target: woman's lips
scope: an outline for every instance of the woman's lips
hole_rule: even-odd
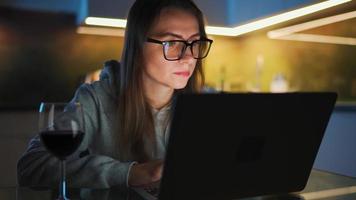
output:
[[[185,77],[189,77],[190,73],[189,71],[183,71],[181,72],[174,72],[174,74]]]

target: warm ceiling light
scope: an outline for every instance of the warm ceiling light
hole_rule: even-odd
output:
[[[290,20],[306,15],[325,9],[344,3],[352,1],[350,0],[329,0],[323,2],[308,6],[291,11],[263,19],[243,25],[234,28],[235,37],[236,36],[241,35],[250,32],[264,28],[270,26]]]
[[[215,35],[230,36],[234,36],[236,35],[233,29],[234,28],[220,27],[210,26],[206,26],[205,29],[207,34],[211,35]]]
[[[121,19],[106,18],[94,17],[87,17],[85,20],[85,24],[90,25],[101,26],[105,26],[121,28],[125,28],[126,26],[127,20]]]
[[[343,37],[326,35],[314,34],[309,34],[295,33],[311,29],[342,21],[354,18],[356,18],[356,10],[351,12],[345,13],[337,15],[324,18],[311,21],[304,23],[291,26],[267,32],[267,36],[272,39],[286,40],[299,41],[307,42],[326,43],[331,44],[352,45],[356,45],[356,38],[348,37]]]
[[[278,38],[283,36],[292,34],[298,32],[307,30],[334,23],[342,21],[349,19],[356,18],[356,11],[352,11],[352,12],[345,13],[333,16],[315,20],[304,23],[291,26],[271,31],[268,32],[268,37],[273,39],[274,38]]]
[[[331,36],[315,34],[293,34],[289,35],[283,36],[277,39],[287,40],[300,41],[309,42],[324,43],[333,44],[352,45],[356,45],[356,38],[345,37]]]
[[[251,32],[257,30],[280,23],[303,16],[309,14],[325,9],[341,4],[352,1],[353,0],[328,0],[323,2],[301,8],[273,16],[242,25],[233,28],[225,27],[221,27],[207,26],[206,29],[207,34],[215,35],[230,36],[237,36]],[[127,21],[122,19],[99,18],[97,17],[88,17],[85,21],[86,25],[107,26],[114,27],[125,28]]]

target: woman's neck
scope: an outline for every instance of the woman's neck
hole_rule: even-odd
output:
[[[145,88],[145,94],[149,104],[150,104],[152,108],[159,110],[168,104],[169,104],[173,95],[174,89],[170,88],[156,88],[150,87],[152,88]]]

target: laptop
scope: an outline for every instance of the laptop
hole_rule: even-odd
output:
[[[267,195],[282,195],[303,190],[308,180],[309,176],[337,97],[337,93],[329,92],[296,92],[294,93],[230,93],[208,94],[183,94],[178,96],[171,126],[170,135],[162,177],[157,194],[153,196],[149,193],[156,190],[147,191],[141,188],[133,189],[146,199],[172,200],[191,199],[233,199]]]

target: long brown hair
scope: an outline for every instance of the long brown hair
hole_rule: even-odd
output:
[[[194,15],[198,21],[200,36],[204,38],[206,37],[203,15],[197,6],[190,0],[136,0],[130,10],[128,17],[125,35],[125,40],[120,69],[118,105],[119,105],[119,150],[123,160],[135,160],[141,162],[149,160],[156,149],[155,129],[151,107],[148,103],[144,94],[142,77],[143,71],[143,47],[150,29],[157,19],[163,9],[168,8],[174,8],[181,9]],[[174,92],[195,93],[200,91],[204,84],[204,76],[202,66],[202,61],[198,60],[194,71],[185,88]]]

